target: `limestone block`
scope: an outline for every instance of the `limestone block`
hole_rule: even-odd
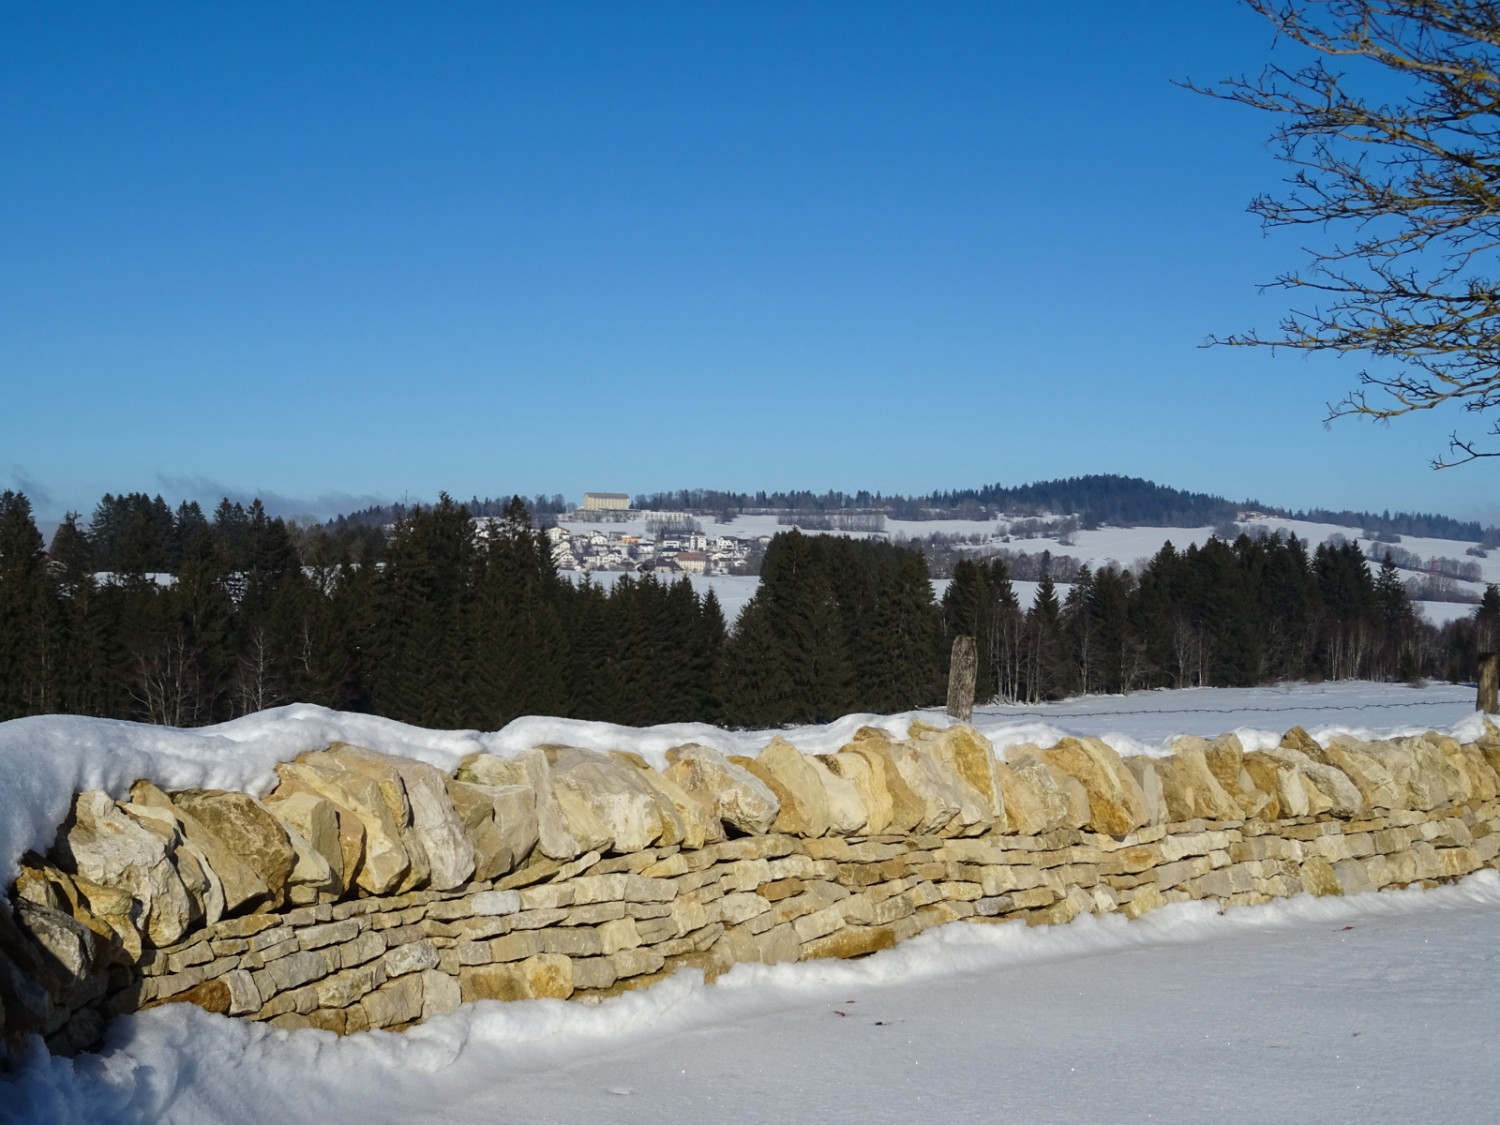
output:
[[[280,782],[271,800],[306,791],[331,801],[339,812],[341,864],[347,885],[356,885],[369,895],[387,895],[412,884],[413,864],[401,832],[410,812],[398,777],[389,771],[346,767],[327,752],[312,752],[275,768]]]
[[[960,723],[942,729],[918,720],[910,726],[908,738],[915,747],[930,754],[944,765],[948,773],[958,778],[966,794],[972,794],[979,804],[978,816],[963,815],[966,823],[978,823],[983,819],[993,831],[1004,832],[1008,830],[1004,793],[995,768],[995,756],[991,742],[971,726]]]
[[[399,789],[410,812],[405,820],[398,819],[402,829],[402,840],[414,863],[404,887],[430,886],[440,890],[461,886],[474,874],[475,853],[447,790],[447,777],[433,766],[413,759],[385,755],[346,745],[336,745],[328,753],[347,768],[359,768],[379,776],[382,792],[391,791],[388,800],[394,810],[400,806],[393,795]],[[425,860],[426,875],[421,874],[418,857]]]
[[[320,858],[327,871],[328,888],[333,894],[341,893],[344,887],[344,867],[345,849],[341,840],[339,811],[333,802],[312,792],[303,790],[274,795],[263,802],[266,808],[287,827],[295,849],[300,845],[297,837]],[[315,873],[313,866],[298,851],[299,855],[292,877],[292,882],[312,885],[310,875]]]
[[[378,963],[364,965],[334,973],[316,982],[314,988],[319,1006],[323,1008],[346,1008],[352,1006],[365,996],[384,984],[386,980],[382,965]]]
[[[500,916],[518,913],[522,908],[519,890],[492,890],[478,893],[471,898],[473,915],[482,916]]]
[[[61,858],[76,872],[75,884],[87,900],[91,913],[116,933],[128,949],[140,952],[142,935],[158,948],[176,942],[196,919],[195,905],[175,867],[176,843],[126,815],[107,795],[96,790],[79,794],[75,801],[73,821],[60,842]]]
[[[422,1017],[424,1002],[424,981],[421,974],[413,974],[388,982],[364,997],[359,1003],[370,1028],[394,1028],[415,1022]]]
[[[1500,776],[1480,752],[1471,746],[1464,746],[1449,736],[1429,732],[1426,739],[1436,746],[1458,772],[1466,778],[1468,785],[1468,800],[1493,801],[1500,792]]]
[[[1395,745],[1411,757],[1412,771],[1407,780],[1409,802],[1407,807],[1422,811],[1440,808],[1455,800],[1465,799],[1469,788],[1468,778],[1450,763],[1439,745],[1424,735],[1395,740]]]
[[[1306,859],[1300,867],[1299,877],[1305,889],[1310,893],[1316,896],[1341,895],[1344,891],[1331,864],[1321,857],[1314,856]]]
[[[541,953],[561,954],[571,957],[588,957],[602,955],[605,951],[598,931],[591,927],[552,927],[537,931]]]
[[[574,907],[567,914],[566,925],[598,925],[625,917],[628,911],[632,912],[632,917],[640,918],[656,916],[651,912],[659,910],[661,914],[667,913],[667,908],[658,904],[628,904],[624,902],[605,902]]]
[[[1276,761],[1259,752],[1243,754],[1241,759],[1243,776],[1249,779],[1255,793],[1265,798],[1257,815],[1266,820],[1273,820],[1291,816],[1305,815],[1307,802],[1302,785],[1294,786],[1293,796],[1303,809],[1302,813],[1295,812],[1283,802],[1283,793],[1286,789],[1282,782],[1283,771]],[[1242,808],[1247,808],[1250,802],[1242,790],[1240,801]]]
[[[664,955],[652,948],[643,946],[637,948],[621,950],[609,956],[618,978],[622,979],[657,972],[665,965]]]
[[[597,928],[598,939],[601,946],[601,953],[607,956],[622,950],[636,948],[643,944],[635,919],[626,917],[601,924]]]
[[[1226,791],[1208,765],[1207,754],[1210,744],[1202,738],[1186,737],[1174,740],[1172,757],[1157,762],[1161,778],[1170,821],[1178,821],[1194,819],[1237,820],[1242,818],[1241,804]]]
[[[521,930],[497,937],[489,942],[490,959],[497,962],[517,961],[542,952],[542,945],[538,930]]]
[[[247,794],[221,791],[191,789],[173,795],[173,803],[196,820],[199,825],[242,860],[259,878],[269,890],[269,907],[281,906],[287,901],[286,889],[297,863],[297,854],[282,823],[257,800]]]
[[[570,747],[548,746],[541,748],[551,767],[553,792],[564,812],[570,831],[578,808],[587,808],[591,823],[596,820],[603,828],[607,842],[591,845],[599,850],[626,853],[642,851],[662,839],[667,826],[680,841],[683,827],[675,809],[641,778],[639,770],[608,755]]]
[[[22,899],[15,903],[15,923],[45,955],[50,973],[45,981],[53,1001],[63,1009],[73,1009],[98,996],[107,984],[103,969],[108,957],[104,944],[93,931],[66,912]],[[0,1024],[3,1024],[3,1009],[0,1009]],[[0,912],[7,908],[0,902]]]
[[[1162,824],[1174,819],[1171,813],[1166,796],[1164,779],[1162,771],[1162,761],[1139,756],[1132,756],[1123,760],[1140,786],[1145,799],[1149,824]],[[1238,816],[1237,804],[1234,810]]]
[[[1317,813],[1326,811],[1337,817],[1350,818],[1362,815],[1366,810],[1365,802],[1358,788],[1344,771],[1315,760],[1302,751],[1281,746],[1264,752],[1272,759],[1294,768],[1316,788],[1326,800],[1314,803]],[[1319,803],[1324,807],[1316,808]]]
[[[755,759],[743,763],[761,778],[779,799],[780,811],[772,826],[773,831],[799,837],[818,837],[828,834],[831,824],[827,792],[822,782],[823,771],[817,770],[808,757],[779,735],[774,737]]]
[[[299,929],[296,934],[298,944],[301,949],[311,949],[320,948],[328,945],[343,944],[353,940],[361,933],[361,927],[358,920],[351,918],[333,922],[328,922]]]
[[[1097,831],[1112,835],[1126,834],[1149,823],[1149,814],[1145,797],[1140,785],[1115,751],[1099,739],[1064,738],[1055,746],[1043,752],[1041,757],[1044,762],[1076,778],[1087,791],[1090,810],[1090,826]]]
[[[173,815],[166,810],[140,806],[130,802],[120,804],[121,809],[138,821],[149,826],[154,822],[163,838],[173,840],[176,846],[175,862],[178,874],[194,905],[195,923],[211,924],[223,918],[226,909],[222,884],[203,851],[181,834],[181,826]]]
[[[514,1000],[546,998],[565,999],[575,990],[571,959],[559,954],[539,953],[520,961],[463,968],[460,972],[459,981],[462,999],[466,1002],[483,999]]]
[[[1372,892],[1378,889],[1378,885],[1372,878],[1369,870],[1364,863],[1356,859],[1344,859],[1333,864],[1332,868],[1342,894],[1346,895],[1359,893]]]
[[[806,942],[832,933],[845,927],[846,923],[843,914],[838,905],[833,905],[798,918],[792,923],[800,941]]]
[[[914,831],[927,815],[926,805],[905,781],[892,753],[893,742],[885,732],[872,727],[863,727],[856,731],[852,740],[837,752],[861,760],[870,768],[867,783],[870,793],[862,796],[872,820],[871,832],[880,831],[901,835]],[[881,829],[874,828],[877,810],[883,815],[888,807],[889,819]],[[841,771],[858,770],[852,766],[840,766]],[[852,778],[858,787],[860,783],[857,776]]]
[[[899,932],[891,925],[872,926],[848,926],[824,936],[811,939],[802,944],[799,951],[801,960],[809,960],[824,958],[855,958],[896,946]]]
[[[733,893],[725,896],[705,909],[708,918],[713,921],[720,921],[727,925],[738,925],[755,916],[766,913],[772,909],[771,903],[761,896],[750,893]]]
[[[721,822],[753,836],[760,836],[769,831],[779,812],[778,800],[773,792],[762,780],[746,769],[731,762],[718,752],[696,744],[687,744],[667,750],[666,757],[670,763],[664,775],[687,793],[701,800]]]
[[[164,792],[148,781],[140,780],[131,786],[131,800],[133,804],[164,809],[173,815],[185,839],[196,847],[217,879],[223,899],[223,908],[217,916],[211,911],[205,911],[205,924],[214,924],[223,913],[236,913],[253,909],[271,898],[270,888],[258,872],[225,841]]]
[[[385,953],[382,962],[384,974],[388,979],[436,967],[439,959],[438,951],[434,943],[429,938],[405,943],[390,949]]]
[[[1343,772],[1357,788],[1366,808],[1396,809],[1405,807],[1408,791],[1399,776],[1401,769],[1395,764],[1404,754],[1400,748],[1388,743],[1365,743],[1345,735],[1334,735],[1326,747],[1320,747],[1318,754],[1309,756]]]
[[[996,763],[997,779],[1005,795],[1009,831],[1026,836],[1039,834],[1063,825],[1067,820],[1068,805],[1052,776],[1038,758],[1018,754],[1014,759]]]
[[[607,989],[614,985],[617,979],[614,963],[609,956],[574,959],[572,963],[573,981],[575,990]]]
[[[885,831],[891,823],[893,809],[890,795],[883,782],[875,773],[870,761],[864,755],[842,752],[821,756],[821,760],[828,770],[837,777],[853,785],[865,815],[867,831],[873,834]]]
[[[902,780],[922,806],[922,816],[913,829],[916,834],[976,835],[986,830],[993,822],[976,791],[969,788],[958,775],[950,773],[943,762],[908,742],[886,742],[883,747],[876,743],[871,748],[880,750],[895,767]]]
[[[868,831],[869,815],[858,787],[853,780],[845,778],[840,771],[833,768],[830,761],[837,755],[808,755],[804,758],[812,767],[824,789],[829,812],[830,833],[840,836],[858,835]]]
[[[703,795],[690,793],[672,778],[658,771],[637,755],[612,751],[612,755],[636,768],[640,779],[657,792],[658,800],[670,808],[675,815],[676,838],[670,840],[664,835],[661,841],[663,845],[679,844],[683,847],[696,850],[725,838],[723,823],[715,813],[712,804]]]
[[[541,910],[569,906],[574,903],[578,888],[574,882],[564,882],[538,885],[524,888],[516,892],[501,892],[515,894],[519,901],[520,909],[524,911]],[[623,891],[623,876],[615,876],[618,881]],[[600,901],[590,896],[583,901]],[[594,880],[608,877],[594,876],[589,879]],[[585,888],[592,887],[593,883],[584,883]]]
[[[1262,789],[1245,767],[1245,756],[1241,742],[1235,734],[1227,734],[1213,740],[1203,748],[1206,764],[1223,790],[1236,801],[1244,818],[1259,817],[1274,819],[1279,813],[1270,807],[1275,798],[1275,787],[1268,791]]]
[[[793,925],[789,923],[782,923],[754,936],[756,956],[761,963],[772,964],[796,961],[802,956],[803,948]]]

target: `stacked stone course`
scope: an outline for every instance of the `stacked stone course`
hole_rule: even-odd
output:
[[[423,763],[340,745],[285,763],[269,797],[196,790],[169,794],[142,780],[124,801],[82,792],[48,856],[28,855],[0,923],[0,1031],[10,1045],[38,1033],[59,1053],[92,1046],[110,1016],[177,1001],[287,1027],[349,1032],[406,1026],[471,1001],[549,998],[594,1001],[691,966],[712,979],[734,964],[864,956],[951,921],[1063,923],[1084,912],[1138,915],[1172,901],[1254,904],[1301,893],[1344,894],[1447,881],[1496,864],[1500,851],[1500,730],[1467,745],[1436,734],[1371,744],[1337,737],[1325,747],[1295,728],[1274,749],[1246,754],[1235,737],[1178,740],[1171,757],[1123,759],[1099,739],[1065,739],[1052,748],[1013,747],[1000,759],[973,728],[915,725],[904,741],[865,728],[835,755],[806,755],[779,737],[753,760],[688,745],[669,752],[662,771],[634,755],[544,746],[512,759],[474,755],[451,777]]]

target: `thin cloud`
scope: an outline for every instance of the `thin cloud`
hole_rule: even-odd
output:
[[[53,497],[45,486],[30,475],[22,465],[12,463],[9,475],[14,489],[25,494],[32,504],[34,510],[43,508],[50,509],[53,504]]]
[[[180,498],[196,500],[209,509],[223,499],[246,506],[258,497],[269,515],[285,518],[303,518],[326,519],[366,508],[391,503],[390,498],[372,494],[354,494],[338,491],[329,491],[310,497],[291,496],[271,490],[255,490],[228,484],[201,475],[177,476],[157,474],[157,483],[164,492]]]

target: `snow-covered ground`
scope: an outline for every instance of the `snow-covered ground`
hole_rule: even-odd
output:
[[[1348,1121],[1492,1121],[1500,1084],[1494,1013],[1500,1004],[1500,874],[1485,872],[1456,887],[1325,900],[1301,899],[1218,914],[1207,903],[1176,904],[1138,920],[1084,917],[1063,928],[955,924],[859,962],[737,967],[711,987],[691,972],[593,1008],[554,1001],[473,1005],[405,1033],[288,1032],[173,1005],[116,1021],[103,1052],[66,1061],[32,1049],[0,1083],[0,1122],[427,1122],[892,1121]],[[689,726],[641,730],[526,718],[495,734],[428,731],[297,705],[202,731],[173,731],[80,719],[43,718],[0,724],[0,852],[8,878],[20,849],[43,842],[79,783],[121,790],[142,773],[167,784],[268,785],[273,761],[338,737],[447,764],[480,747],[501,753],[546,740],[637,749],[651,756],[687,737],[753,753],[767,735]],[[1253,746],[1298,723],[1317,735],[1345,729],[1375,735],[1434,727],[1472,738],[1479,731],[1471,686],[1331,685],[1090,697],[1041,708],[984,708],[975,723],[999,744],[1097,732],[1123,748],[1159,753],[1168,734],[1238,731]],[[898,730],[912,717],[856,717],[787,733],[806,750],[834,749],[862,721]]]

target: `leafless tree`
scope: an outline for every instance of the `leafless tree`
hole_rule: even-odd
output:
[[[1267,228],[1314,228],[1335,240],[1307,250],[1309,263],[1270,282],[1308,302],[1285,315],[1274,336],[1250,331],[1211,342],[1374,356],[1382,366],[1360,372],[1358,388],[1329,406],[1329,419],[1352,415],[1381,420],[1446,406],[1486,415],[1500,409],[1500,282],[1492,259],[1500,238],[1500,5],[1492,0],[1244,0],[1307,60],[1296,68],[1271,63],[1258,75],[1190,89],[1278,116],[1272,136],[1278,158],[1294,168],[1281,193],[1259,195],[1249,206]],[[1500,453],[1456,432],[1432,467],[1443,468]],[[1500,438],[1500,420],[1484,436]]]

